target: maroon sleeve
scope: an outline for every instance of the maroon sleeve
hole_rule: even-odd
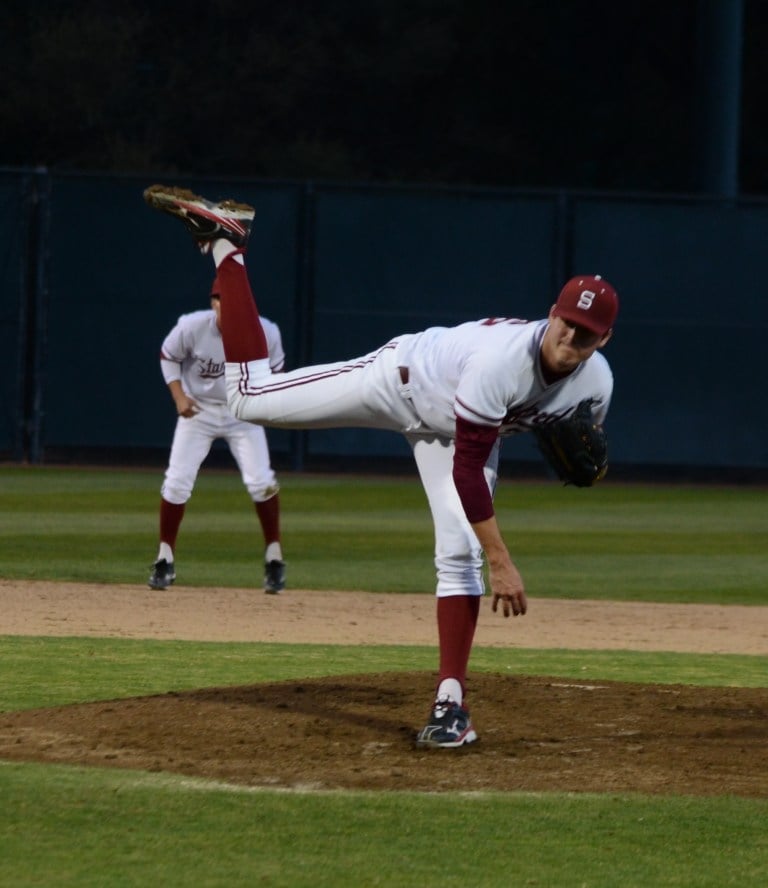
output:
[[[483,470],[498,436],[498,428],[474,424],[457,416],[453,473],[453,479],[466,515],[471,524],[491,518],[494,513],[492,498]]]

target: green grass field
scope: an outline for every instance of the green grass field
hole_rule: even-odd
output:
[[[252,790],[162,774],[0,762],[0,885],[403,886],[762,886],[768,883],[768,800],[573,794],[519,794],[309,793]],[[612,484],[584,492],[549,484],[501,483],[497,498],[500,519],[532,596],[759,605],[768,603],[768,512],[765,489]],[[0,609],[0,711],[184,689],[388,669],[433,669],[432,648],[215,644],[107,639],[3,637]],[[160,471],[11,467],[0,467],[0,578],[37,578],[112,583],[143,583],[155,554]],[[414,479],[282,476],[283,536],[293,586],[432,593],[431,529],[423,493]],[[242,586],[260,582],[260,546],[254,512],[234,473],[203,471],[182,528],[177,557],[184,584]],[[766,686],[765,658],[596,651],[515,651],[516,672],[636,681]],[[504,651],[476,649],[472,669],[501,672],[511,668]]]
[[[768,585],[768,513],[766,489],[743,487],[674,487],[609,484],[586,490],[550,484],[501,483],[496,497],[499,520],[532,597],[545,597],[745,604],[765,604]],[[0,577],[120,583],[144,582],[157,548],[157,513],[162,472],[0,467]],[[282,477],[282,522],[291,583],[295,588],[348,589],[383,592],[433,592],[432,524],[418,480],[290,476]],[[261,581],[261,543],[252,506],[234,473],[203,471],[185,517],[178,543],[177,564],[186,585],[250,586]]]

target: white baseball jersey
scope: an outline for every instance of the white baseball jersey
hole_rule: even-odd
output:
[[[167,468],[161,492],[164,499],[173,504],[185,503],[191,496],[199,470],[216,438],[225,440],[238,466],[245,486],[254,502],[261,502],[273,496],[279,488],[271,463],[265,432],[262,427],[241,421],[231,415],[226,405],[225,358],[222,339],[213,309],[183,314],[162,343],[160,362],[166,384],[180,379],[184,392],[198,404],[199,412],[191,417],[178,417]],[[278,372],[284,365],[284,354],[279,327],[267,318],[261,318],[268,343],[271,367]]]
[[[548,385],[544,379],[539,360],[540,344],[548,323],[544,320],[533,322],[504,318],[493,318],[469,322],[450,328],[436,327],[398,338],[397,364],[409,368],[410,397],[419,416],[427,427],[449,437],[455,435],[455,416],[476,424],[497,427],[501,437],[529,430],[538,423],[555,421],[568,414],[579,401],[591,397],[597,421],[602,424],[607,412],[613,388],[613,376],[605,359],[598,351],[567,377]]]
[[[166,337],[161,346],[161,368],[166,384],[180,378],[185,392],[196,401],[224,404],[227,399],[224,377],[225,359],[222,339],[213,308],[180,315],[176,325]],[[285,358],[279,327],[269,319],[262,317],[261,321],[268,343],[270,367],[274,373],[283,369]]]

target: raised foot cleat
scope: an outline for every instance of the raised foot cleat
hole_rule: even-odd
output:
[[[159,185],[153,185],[144,190],[144,199],[149,206],[180,219],[202,250],[213,241],[221,238],[229,241],[238,248],[244,247],[248,239],[255,212],[254,208],[246,204],[228,200],[214,203],[185,189]]]
[[[435,701],[428,724],[418,733],[415,745],[419,748],[457,748],[477,740],[477,735],[472,725],[468,710],[443,695]]]

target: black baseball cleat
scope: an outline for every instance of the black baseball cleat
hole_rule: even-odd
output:
[[[149,587],[153,589],[165,589],[174,583],[176,576],[173,562],[169,562],[165,559],[159,559],[152,567],[148,583]]]
[[[149,206],[180,219],[202,251],[206,251],[212,241],[222,238],[229,241],[238,248],[244,247],[248,239],[255,212],[254,208],[248,205],[230,200],[214,203],[187,190],[159,185],[153,185],[144,190],[144,199]]]
[[[279,594],[285,587],[285,575],[286,571],[284,561],[273,560],[265,563],[264,591],[268,594]]]
[[[420,748],[455,748],[477,741],[477,735],[472,725],[468,710],[446,696],[441,696],[435,701],[428,724],[417,735],[416,746]]]

